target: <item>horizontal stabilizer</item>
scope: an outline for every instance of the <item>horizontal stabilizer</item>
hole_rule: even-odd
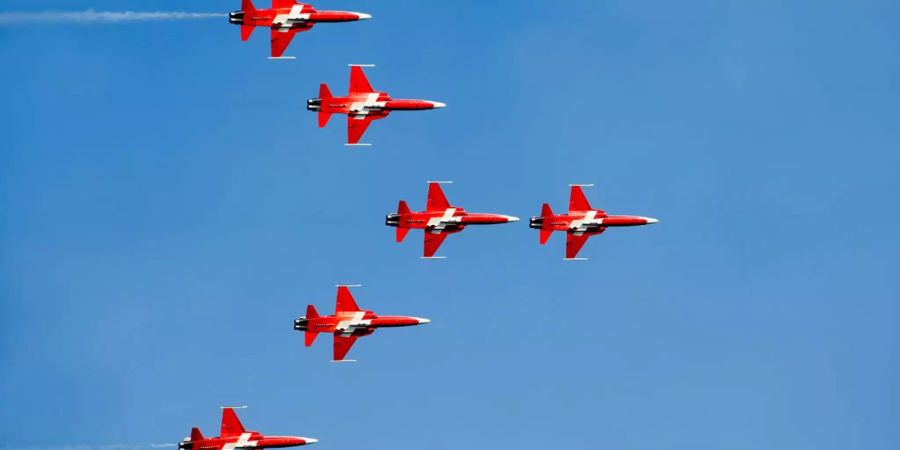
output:
[[[198,427],[194,427],[191,431],[191,435],[190,440],[193,442],[201,441],[205,439]]]
[[[305,345],[306,347],[310,347],[314,342],[319,333],[315,331],[311,331],[307,330],[305,333]]]
[[[403,241],[410,230],[410,228],[397,226],[399,227],[396,227],[396,242],[399,242],[398,243]]]
[[[546,243],[552,235],[553,231],[552,229],[540,229],[539,240],[539,241],[541,245],[546,244]]]
[[[321,83],[319,90],[319,100],[323,103],[334,98],[326,83]],[[318,113],[318,127],[322,128],[326,126],[332,114],[332,113],[324,111],[320,109]]]
[[[552,210],[549,204],[545,202],[542,206],[541,217],[545,218],[547,217],[551,217],[554,215]]]
[[[251,25],[241,25],[241,38],[243,41],[247,41],[249,39],[255,28],[255,26]]]

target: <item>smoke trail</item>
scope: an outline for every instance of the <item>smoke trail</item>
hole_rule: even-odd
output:
[[[136,12],[132,11],[116,12],[106,12],[90,10],[71,12],[50,11],[42,12],[12,12],[0,13],[0,26],[63,23],[91,24],[98,23],[120,23],[150,21],[183,20],[218,18],[224,18],[227,14],[219,13],[162,12]]]
[[[0,446],[0,450],[144,450],[148,448],[170,448],[174,449],[178,444],[97,444],[93,445],[89,444],[65,445],[45,446]]]

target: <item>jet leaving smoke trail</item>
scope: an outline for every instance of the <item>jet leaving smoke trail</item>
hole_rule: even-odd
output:
[[[72,445],[40,446],[0,446],[0,450],[143,450],[147,448],[176,448],[177,444],[172,443],[170,444],[108,444],[90,445],[86,444]]]
[[[119,23],[149,21],[184,20],[216,18],[224,18],[227,14],[219,13],[160,12],[136,12],[132,11],[116,12],[106,12],[90,10],[71,12],[50,11],[44,12],[14,12],[0,13],[0,26],[7,25],[18,25],[64,23],[92,24],[97,23]]]

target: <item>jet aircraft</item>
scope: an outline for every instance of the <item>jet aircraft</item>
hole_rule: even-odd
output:
[[[325,127],[333,113],[346,114],[348,119],[348,141],[346,145],[371,145],[358,142],[372,121],[385,118],[390,112],[400,110],[421,110],[443,108],[446,104],[434,101],[407,99],[393,99],[387,93],[374,90],[367,79],[362,67],[373,67],[370,65],[351,65],[348,97],[334,97],[326,84],[320,84],[319,97],[308,100],[307,105],[308,110],[318,112],[318,124],[319,128]]]
[[[229,13],[229,21],[233,24],[241,25],[241,39],[246,42],[254,30],[258,26],[270,27],[271,31],[271,59],[290,58],[282,56],[296,33],[308,31],[317,23],[358,21],[371,18],[370,14],[342,11],[318,11],[311,5],[297,2],[293,0],[272,0],[272,9],[256,9],[251,0],[242,0],[241,10]]]
[[[253,448],[273,448],[297,446],[316,443],[317,439],[305,437],[285,436],[266,436],[254,431],[245,430],[232,407],[223,408],[220,436],[205,438],[197,427],[192,428],[191,435],[178,444],[179,450],[241,450]]]
[[[424,229],[424,253],[423,258],[433,258],[439,247],[449,234],[460,232],[468,225],[478,225],[503,223],[519,221],[517,217],[499,214],[471,213],[462,208],[450,205],[439,184],[448,182],[430,181],[426,207],[426,211],[412,212],[405,201],[400,200],[397,213],[392,213],[386,216],[386,225],[396,227],[396,242],[402,242],[410,229]]]
[[[334,315],[320,316],[313,305],[308,305],[306,315],[294,320],[294,330],[305,332],[305,346],[311,346],[319,333],[333,333],[333,362],[342,361],[358,337],[371,335],[377,328],[390,327],[401,327],[426,324],[431,321],[423,318],[404,316],[380,316],[371,311],[363,310],[358,307],[349,289],[350,285],[338,285],[336,306]]]
[[[609,227],[620,227],[645,225],[657,223],[657,219],[640,216],[608,215],[605,211],[593,209],[590,205],[583,192],[582,187],[591,185],[578,185],[572,184],[571,188],[568,214],[555,215],[547,203],[543,203],[541,216],[532,217],[529,226],[540,230],[540,244],[545,244],[554,231],[565,231],[567,239],[566,244],[566,260],[587,258],[577,258],[577,254],[590,236],[601,234]]]

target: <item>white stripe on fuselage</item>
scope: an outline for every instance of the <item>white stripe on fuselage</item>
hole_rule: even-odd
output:
[[[294,23],[300,23],[308,21],[311,15],[308,13],[302,13],[303,9],[303,5],[294,5],[288,14],[278,14],[273,20],[272,28],[278,28],[280,32],[285,32],[289,31]]]
[[[258,441],[250,441],[249,439],[252,434],[250,433],[242,433],[237,441],[233,443],[228,443],[224,444],[222,450],[231,450],[256,447]]]

